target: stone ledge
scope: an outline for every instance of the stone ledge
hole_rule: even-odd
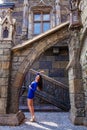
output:
[[[25,118],[25,116],[23,112],[19,111],[15,114],[3,114],[1,115],[0,113],[0,125],[4,126],[8,125],[6,126],[17,126],[21,124]]]
[[[23,48],[24,49],[25,47],[30,46],[32,43],[37,42],[45,37],[47,37],[48,35],[50,35],[50,34],[54,34],[54,32],[58,32],[59,31],[61,32],[63,28],[63,30],[66,30],[64,28],[67,27],[66,29],[68,30],[68,27],[69,27],[69,21],[66,21],[66,22],[60,24],[61,24],[33,38],[26,41],[21,44],[19,44],[15,46],[12,48],[12,51],[17,51],[17,50],[21,50]],[[64,39],[64,35],[63,34],[61,36],[63,35],[63,39]],[[69,32],[68,35],[69,35]],[[66,34],[67,35],[67,34]],[[61,37],[62,38],[62,37]]]

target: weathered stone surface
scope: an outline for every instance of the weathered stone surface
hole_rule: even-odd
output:
[[[10,64],[10,62],[2,62],[2,69],[7,70],[5,69],[9,70]]]
[[[57,43],[56,42],[60,41],[61,39],[68,36],[69,34],[68,35],[68,30],[67,30],[68,28],[64,26],[62,29],[62,26],[59,26],[58,28],[60,27],[61,28],[61,32],[60,33],[60,28],[58,32],[55,27],[54,29],[47,32],[45,33],[47,34],[42,34],[39,36],[29,41],[29,44],[28,42],[21,45],[17,47],[17,46],[13,48],[13,57],[18,54],[19,57],[19,54],[21,58],[22,52],[25,49],[23,48],[27,48],[27,50],[29,46],[29,51],[27,56],[25,57],[23,61],[20,65],[17,71],[16,75],[14,75],[15,77],[12,76],[13,80],[14,78],[12,85],[13,87],[14,85],[14,91],[15,91],[15,87],[19,87],[18,88],[22,85],[24,76],[27,71],[31,67],[32,63],[36,60],[36,58],[40,56],[40,54],[42,54],[46,49],[52,47],[50,46],[54,46],[52,45]],[[13,107],[10,109],[14,111],[19,109],[16,107],[18,107],[16,104],[15,108],[13,108],[14,104],[15,104],[19,101],[16,98],[14,99],[14,97],[12,94],[11,101],[12,99],[11,104],[12,102],[11,106],[12,105],[11,107]],[[13,62],[12,67],[12,71],[15,64]],[[43,40],[42,40],[43,38],[45,43],[43,46]],[[13,103],[13,100],[15,100],[15,101]],[[62,35],[60,34],[63,34],[63,36]],[[31,50],[30,48],[31,46]],[[20,63],[19,61],[18,63]],[[13,93],[15,94],[17,93]],[[18,96],[17,94],[16,96]],[[45,36],[46,35],[48,36]],[[12,79],[11,80],[12,82]]]
[[[21,85],[22,85],[25,74],[32,64],[44,51],[52,46],[59,41],[60,41],[69,36],[67,25],[67,27],[63,26],[63,29],[61,25],[59,29],[57,28],[53,30],[47,32],[47,33],[40,35],[40,37],[30,41],[28,41],[29,43],[22,44],[15,48],[16,52],[14,51],[12,54],[12,67],[10,73],[11,80],[10,84],[11,92],[12,92],[11,99],[12,106],[15,111],[18,110],[18,93],[17,91]],[[87,103],[83,101],[87,99],[85,98],[84,97],[84,93],[86,93],[87,93],[86,90],[86,77],[87,73],[86,68],[84,69],[83,78],[85,82],[84,88],[83,89],[82,82],[82,77],[80,65],[78,57],[81,57],[77,55],[76,55],[75,51],[79,50],[79,52],[82,52],[78,49],[80,44],[78,37],[73,33],[74,34],[72,40],[72,46],[70,49],[70,60],[72,60],[74,56],[74,62],[72,62],[71,68],[69,71],[69,79],[70,91],[71,103],[71,107],[72,119],[75,124],[83,124],[83,117],[87,116],[86,114],[85,116],[85,109],[86,111],[84,104]],[[11,59],[10,54],[9,52],[12,46],[11,42],[8,39],[6,40],[1,39],[4,41],[0,41],[0,61],[4,63],[1,63],[0,66],[0,85],[7,85],[8,87],[9,75],[9,71],[10,63],[9,63]],[[17,33],[19,33],[16,39],[18,38],[19,40],[21,39],[22,25],[22,19],[23,1],[19,0],[16,4],[16,7],[14,11],[14,16],[17,20]],[[83,31],[81,32],[84,32],[84,30],[87,26],[87,16],[85,15],[87,11],[86,4],[87,3],[86,0],[82,0],[83,4],[81,4],[83,23]],[[66,17],[68,12],[67,10],[68,8],[66,2],[63,2],[65,7],[63,10],[61,5],[61,21],[64,21],[68,18]],[[55,57],[55,59],[57,62],[61,60],[61,61],[65,61],[69,59],[68,54],[67,56],[63,55],[59,55]],[[1,111],[5,113],[6,111],[6,104],[8,103],[2,103],[2,99],[3,101],[2,97],[0,101],[1,103]],[[0,88],[0,95],[3,97],[5,94],[7,90],[3,90],[5,88]],[[50,1],[50,3],[53,7],[51,12],[56,12],[57,10],[54,11],[54,5],[58,5],[53,2],[55,1]],[[34,4],[38,4],[39,0],[33,1],[34,0],[30,0],[29,3],[30,5],[34,3]],[[59,69],[59,76],[60,76],[64,77],[63,68],[61,67],[62,68],[61,72]],[[50,63],[51,67],[50,69],[53,67],[56,67],[56,65],[53,65],[51,61],[47,61]],[[34,34],[32,33],[33,25],[31,30],[30,31],[30,35]],[[44,0],[46,4],[49,3],[48,1]],[[55,68],[52,70],[54,73]],[[57,72],[55,72],[55,75],[57,75]],[[14,97],[17,97],[17,99],[14,99]],[[33,44],[30,46],[31,42]],[[33,50],[28,50],[31,48]],[[87,58],[83,59],[86,60],[87,60]],[[64,10],[66,7],[66,11]],[[32,14],[33,14],[32,10],[31,13]],[[54,22],[53,20],[50,22]],[[7,70],[8,68],[8,72],[7,74]],[[54,76],[52,72],[51,74]],[[57,94],[57,90],[55,93]],[[4,110],[2,109],[4,106]],[[6,119],[4,122],[6,123]],[[59,12],[55,13],[58,14],[58,13]],[[17,13],[18,15],[18,16],[16,15]],[[8,33],[11,34],[11,32]],[[8,50],[5,49],[9,48],[8,49]],[[59,65],[60,67],[61,65],[61,64]],[[32,37],[34,36],[29,36]],[[85,95],[86,98],[86,94]],[[82,118],[82,122],[81,120]]]
[[[59,61],[61,62],[57,61],[52,64],[53,66],[53,68],[66,68],[67,64],[68,66],[68,61]]]
[[[6,114],[6,110],[7,102],[7,98],[0,98],[0,114]]]
[[[0,125],[4,125],[2,126],[6,125],[13,126],[17,126],[21,124],[25,118],[25,115],[20,111],[16,114],[5,114],[1,115],[0,113]]]
[[[70,110],[71,112],[70,118],[73,124],[78,125],[84,125],[85,113],[84,109],[83,108],[77,109],[79,110],[75,109],[74,105],[73,107],[72,105],[73,109]]]
[[[23,75],[24,77],[23,73],[19,73],[21,72],[17,73],[18,74],[18,78],[15,82],[15,84],[16,86],[14,87],[19,87],[19,81],[22,86],[23,79]],[[13,84],[13,86],[14,86],[14,85]]]
[[[4,78],[0,78],[0,83],[1,87],[3,85],[7,86],[6,85],[8,86],[8,77]]]
[[[0,97],[2,98],[6,98],[8,94],[7,88],[8,89],[7,87],[9,86],[0,86],[0,93],[1,93]]]
[[[10,55],[4,55],[0,57],[0,61],[10,61]]]
[[[9,49],[13,46],[8,43],[6,44],[2,43],[4,44],[0,44],[0,48],[2,49],[4,48],[8,49],[7,48]]]
[[[4,54],[3,53],[3,50],[1,48],[0,50],[0,55]]]
[[[70,88],[70,93],[79,93],[83,92],[82,83],[83,82],[79,79],[75,79],[75,78],[71,80],[69,80],[69,86],[70,84],[69,90]]]
[[[73,124],[78,125],[84,125],[84,117],[77,117],[72,115],[70,118]]]
[[[7,70],[3,70],[1,67],[0,74],[0,78],[5,78],[9,77],[9,70],[5,69]]]
[[[76,107],[75,108],[75,109],[82,108],[84,108],[85,105],[84,100],[84,94],[82,93],[78,93],[72,94],[71,92],[70,97],[70,101],[72,105],[72,108]]]
[[[43,61],[39,63],[41,69],[52,69],[52,62],[50,61],[44,61],[46,62]]]

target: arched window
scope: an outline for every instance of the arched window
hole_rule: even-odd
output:
[[[8,38],[8,36],[9,32],[7,27],[5,27],[5,29],[3,31],[3,38]]]

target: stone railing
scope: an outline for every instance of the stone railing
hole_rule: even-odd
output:
[[[43,91],[37,91],[36,94],[37,96],[50,103],[62,109],[63,110],[68,111],[70,108],[69,92],[68,86],[67,86],[62,83],[55,80],[54,79],[43,74],[40,75],[42,75],[43,83]],[[33,78],[34,79],[37,72],[38,71],[36,71],[32,69],[30,71],[30,80],[31,82]]]

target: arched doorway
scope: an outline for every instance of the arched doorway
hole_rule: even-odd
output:
[[[49,94],[53,95],[56,99],[59,98],[60,98],[60,100],[63,98],[65,93],[61,92],[63,90],[61,90],[57,88],[58,84],[56,85],[54,84],[57,84],[53,82],[59,82],[60,82],[66,86],[63,87],[68,87],[68,73],[66,69],[66,67],[69,61],[69,56],[68,51],[67,40],[65,40],[61,42],[57,45],[57,44],[54,46],[45,51],[33,64],[31,68],[37,71],[44,70],[44,74],[48,76],[49,78],[49,79],[46,79],[45,75],[44,77],[43,75],[44,84],[43,82],[44,86],[44,91],[48,93]],[[27,96],[28,86],[31,82],[32,81],[33,81],[35,76],[30,70],[29,73],[28,71],[25,79],[23,83],[21,96],[20,99],[19,108],[25,111],[28,111],[27,102],[26,103]],[[47,111],[55,109],[53,110],[55,111],[62,111],[57,107],[55,107],[46,101],[45,101],[39,97],[38,96],[37,94],[35,100],[36,110],[43,110],[41,111],[45,110]],[[48,80],[50,80],[51,77],[52,82],[50,81]],[[68,97],[67,95],[67,100],[69,101]],[[69,93],[67,89],[67,94]],[[58,96],[58,90],[59,92],[60,90],[59,94]],[[43,105],[43,109],[42,107]],[[55,80],[57,81],[54,81]]]
[[[69,34],[68,29],[69,22],[67,22],[60,25],[61,26],[56,27],[51,30],[50,30],[45,33],[40,35],[35,38],[28,41],[22,45],[19,45],[15,47],[11,50],[13,50],[12,69],[11,76],[11,80],[9,90],[10,95],[8,99],[12,101],[8,102],[8,111],[13,112],[11,113],[16,113],[18,111],[19,103],[18,105],[19,97],[19,91],[23,83],[26,72],[30,69],[32,65],[40,55],[44,53],[47,49],[54,45],[58,42],[64,39],[68,38]]]

